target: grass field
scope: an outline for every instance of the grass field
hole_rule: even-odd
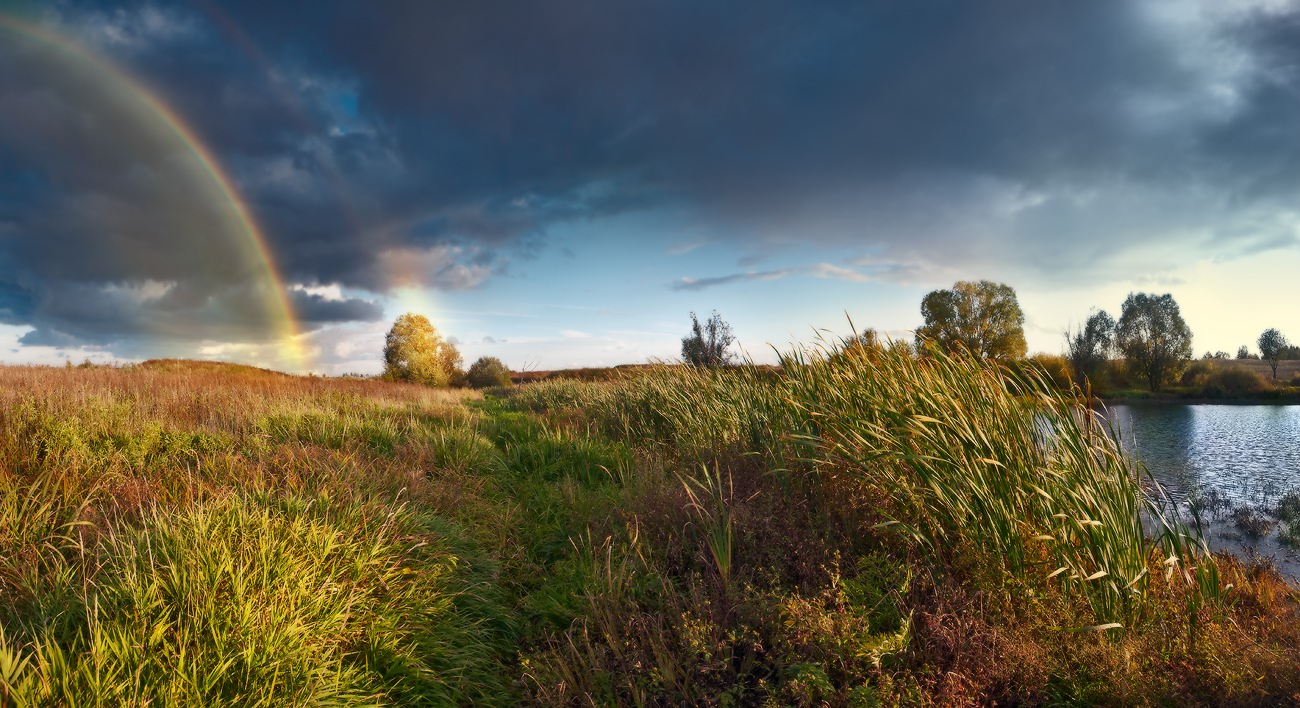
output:
[[[167,361],[120,369],[0,368],[0,705],[636,705],[1271,704],[1300,701],[1300,626],[1296,592],[1266,567],[1204,556],[1191,533],[1149,509],[1136,471],[1092,417],[1036,381],[1013,381],[996,367],[942,356],[918,361],[903,351],[834,349],[788,356],[780,370],[647,367],[593,381],[558,378],[480,394],[370,381],[294,377],[246,368]]]

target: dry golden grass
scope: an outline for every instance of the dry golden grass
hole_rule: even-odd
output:
[[[60,368],[36,366],[0,366],[0,408],[7,410],[24,401],[32,401],[51,412],[73,415],[82,413],[87,406],[110,401],[128,402],[136,417],[170,421],[179,426],[216,423],[229,429],[269,410],[324,401],[365,400],[373,404],[423,406],[446,408],[478,394],[459,389],[435,389],[421,386],[372,380],[293,376],[267,370],[219,363],[160,360],[129,367]]]

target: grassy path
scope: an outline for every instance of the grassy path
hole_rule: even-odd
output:
[[[546,382],[488,397],[377,382],[287,377],[249,369],[173,364],[119,370],[0,368],[0,705],[464,705],[569,704],[899,705],[1001,702],[1135,704],[1279,701],[1298,696],[1296,592],[1265,569],[1200,557],[1171,541],[1123,532],[1126,487],[1104,445],[1084,436],[1041,459],[1026,451],[1038,425],[1022,426],[1023,397],[1007,395],[997,373],[951,363],[932,371],[881,358],[864,361],[786,362],[787,378],[761,370],[713,374],[650,369],[613,383]],[[1059,523],[1061,513],[1098,524]]]

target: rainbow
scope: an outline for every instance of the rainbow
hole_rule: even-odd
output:
[[[222,196],[245,237],[270,290],[267,309],[277,322],[284,352],[298,369],[309,368],[308,357],[302,345],[288,291],[276,265],[265,236],[226,173],[204,143],[176,112],[140,81],[109,60],[49,30],[12,16],[0,13],[0,27],[46,44],[88,65],[125,90],[152,114],[191,153]]]

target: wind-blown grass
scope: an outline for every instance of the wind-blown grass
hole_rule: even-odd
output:
[[[1034,373],[1013,374],[994,363],[934,350],[919,358],[903,347],[830,346],[820,350],[794,352],[781,358],[780,374],[751,366],[722,369],[659,366],[617,383],[542,382],[525,387],[513,398],[514,405],[537,410],[577,404],[604,433],[645,444],[656,444],[693,459],[714,460],[741,452],[761,455],[773,469],[807,468],[810,462],[825,474],[852,474],[890,500],[884,524],[902,532],[940,564],[944,550],[966,545],[1014,575],[1038,573],[1089,597],[1101,626],[1123,626],[1140,610],[1149,560],[1157,550],[1177,572],[1211,572],[1213,563],[1193,534],[1168,515],[1155,514],[1140,485],[1143,474],[1102,419]]]
[[[944,548],[968,545],[1016,575],[1038,573],[1060,580],[1089,597],[1101,626],[1130,623],[1141,604],[1151,552],[1141,512],[1148,507],[1139,482],[1142,474],[1098,415],[1057,393],[1050,383],[1032,374],[1012,376],[995,363],[933,350],[920,358],[895,348],[813,356],[797,353],[783,359],[797,403],[820,430],[810,441],[817,445],[826,464],[844,467],[886,490],[893,503],[887,524],[897,526],[933,556]],[[1164,525],[1151,530],[1158,544],[1185,531]],[[1200,563],[1178,547],[1171,563]]]
[[[1032,379],[963,358],[839,346],[786,356],[780,369],[651,367],[591,383],[556,379],[483,396],[371,381],[314,379],[178,362],[120,370],[0,369],[0,705],[119,704],[362,705],[813,704],[1186,703],[1220,695],[1238,703],[1278,703],[1300,695],[1295,593],[1265,568],[1205,558],[1198,539],[1142,495],[1137,471],[1096,417]],[[1123,631],[1064,632],[1117,624]]]

